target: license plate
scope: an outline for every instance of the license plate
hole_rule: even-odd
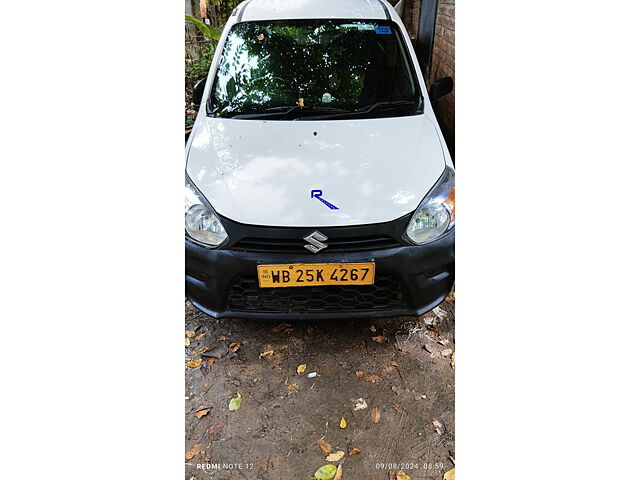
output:
[[[346,263],[298,264],[257,265],[259,285],[262,288],[305,286],[340,285],[369,285],[374,283],[375,271],[375,263],[369,262],[367,263]]]

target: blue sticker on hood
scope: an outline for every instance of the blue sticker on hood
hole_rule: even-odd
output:
[[[328,207],[333,210],[338,210],[339,208],[322,198],[321,197],[323,193],[322,190],[311,190],[311,198],[316,198],[326,205]]]

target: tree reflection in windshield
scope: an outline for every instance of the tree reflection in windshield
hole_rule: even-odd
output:
[[[238,114],[262,113],[275,107],[300,106],[300,110],[330,107],[352,111],[381,102],[409,101],[418,102],[419,89],[399,32],[390,22],[359,21],[302,20],[294,21],[246,22],[235,25],[230,31],[222,53],[212,91],[210,106],[214,115],[228,117]]]

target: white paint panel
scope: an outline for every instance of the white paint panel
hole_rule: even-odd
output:
[[[202,118],[192,136],[186,172],[219,214],[241,223],[274,226],[333,226],[378,223],[396,219],[414,210],[444,170],[445,159],[436,128],[426,115],[375,119],[310,121],[278,121]],[[332,210],[316,198],[311,198],[311,190],[322,190],[325,199],[340,209]]]
[[[362,19],[387,19],[386,14],[382,5],[378,0],[251,0],[243,11],[241,21],[285,19],[341,18]],[[387,8],[392,9],[388,4]]]

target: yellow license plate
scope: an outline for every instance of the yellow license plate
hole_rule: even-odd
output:
[[[332,285],[368,285],[374,283],[375,271],[375,263],[370,262],[366,263],[353,263],[293,264],[261,265],[257,266],[259,283],[260,288]]]

